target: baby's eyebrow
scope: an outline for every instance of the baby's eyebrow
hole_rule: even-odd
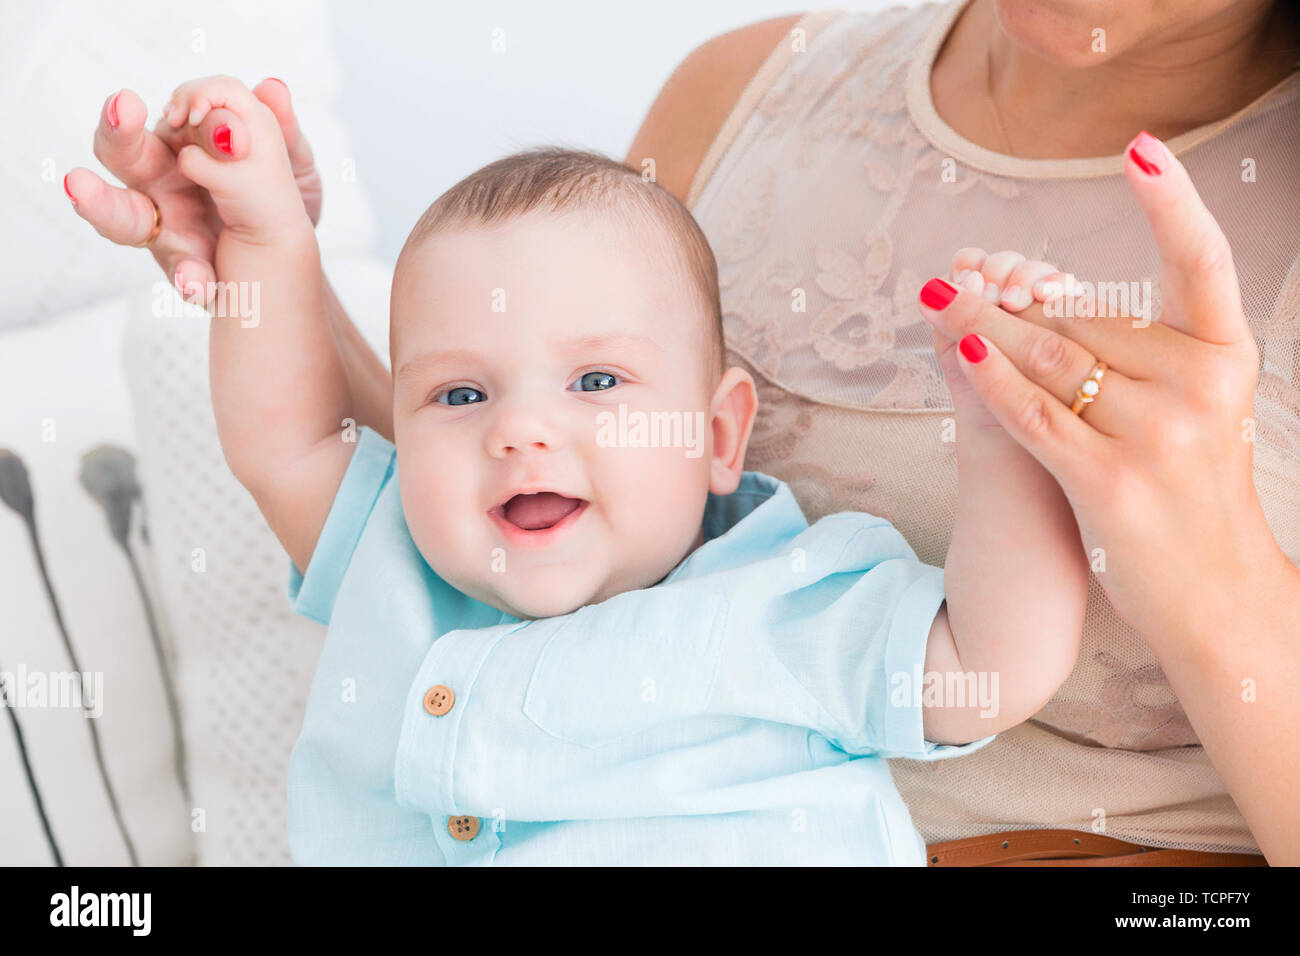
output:
[[[423,372],[439,364],[456,362],[467,363],[473,363],[482,361],[482,356],[476,351],[460,349],[449,350],[427,351],[416,355],[404,362],[400,367],[394,379],[395,384],[418,373]]]
[[[650,337],[633,333],[600,333],[571,338],[555,343],[555,350],[564,355],[603,350],[613,350],[621,348],[651,348],[662,352],[661,346]],[[394,380],[395,384],[440,365],[454,363],[472,364],[482,362],[484,357],[477,351],[461,349],[422,352],[410,358],[401,365]]]
[[[566,353],[590,351],[605,349],[647,347],[661,350],[657,342],[648,336],[632,333],[607,333],[582,336],[565,340],[557,344],[557,350]]]

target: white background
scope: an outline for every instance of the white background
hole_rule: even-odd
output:
[[[664,81],[691,50],[713,36],[768,18],[822,8],[879,9],[894,5],[883,0],[852,0],[800,7],[785,0],[657,0],[651,3],[590,0],[509,0],[505,2],[371,2],[331,0],[332,34],[344,71],[341,112],[352,138],[358,179],[377,211],[377,256],[392,265],[414,221],[441,192],[478,167],[517,150],[546,143],[598,150],[621,160]],[[505,53],[492,52],[493,30],[504,29]]]

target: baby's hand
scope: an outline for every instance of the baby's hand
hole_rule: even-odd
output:
[[[1020,253],[1007,250],[989,255],[981,248],[967,247],[956,251],[947,276],[957,287],[983,296],[1009,313],[1019,312],[1035,301],[1041,303],[1064,294],[1073,294],[1081,290],[1073,274],[1059,271],[1055,265],[1037,260],[1028,260]]]
[[[220,241],[238,241],[262,246],[294,231],[312,228],[296,183],[280,125],[272,111],[239,80],[221,75],[190,81],[177,88],[164,110],[168,125],[177,129],[189,124],[203,131],[228,159],[216,159],[197,145],[186,146],[177,153],[177,167],[188,179],[209,190],[225,228]]]
[[[1021,312],[1032,304],[1078,291],[1080,287],[1072,274],[1061,272],[1051,263],[1026,259],[1022,254],[1012,251],[1002,251],[989,255],[983,249],[968,247],[959,250],[954,254],[947,278],[958,288],[984,297],[1009,313]],[[943,336],[936,327],[934,334],[934,347],[959,420],[974,426],[973,434],[994,434],[1003,432],[1002,426],[982,401],[959,366],[958,343]]]

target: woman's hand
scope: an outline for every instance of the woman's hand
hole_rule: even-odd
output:
[[[1258,364],[1258,350],[1245,320],[1231,255],[1225,236],[1198,197],[1182,165],[1157,140],[1145,135],[1136,138],[1125,169],[1128,181],[1151,226],[1162,257],[1163,312],[1158,321],[1126,315],[1086,317],[1087,299],[1067,296],[1032,305],[1013,317],[981,295],[959,293],[945,309],[921,308],[948,347],[973,334],[987,349],[987,357],[954,363],[999,422],[1056,476],[1072,504],[1099,580],[1119,614],[1150,640],[1206,611],[1205,603],[1266,561],[1285,560],[1269,532],[1253,483],[1252,411]],[[971,265],[985,283],[1006,290],[1016,257],[1001,254]],[[1095,401],[1074,415],[1069,406],[1098,359],[1108,364]]]
[[[220,129],[228,126],[236,143],[250,141],[240,119],[224,109],[211,110],[196,127],[172,108],[152,131],[146,129],[147,110],[139,97],[126,89],[106,100],[94,138],[95,157],[127,187],[110,186],[92,171],[77,167],[65,177],[65,187],[78,214],[110,241],[135,246],[149,236],[154,224],[153,199],[162,216],[161,232],[148,248],[165,273],[188,300],[209,305],[214,287],[213,257],[223,224],[207,191],[187,179],[177,168],[176,155],[186,144],[197,144],[216,159],[228,158],[224,148],[233,138]],[[266,79],[252,91],[272,111],[280,125],[305,208],[314,225],[319,219],[322,197],[322,183],[309,146],[294,117],[287,88],[280,80]]]
[[[981,296],[932,279],[924,292],[923,312],[946,342],[960,342],[956,369],[1002,425],[1058,479],[1075,514],[1096,575],[1117,612],[1149,642],[1211,760],[1271,865],[1300,865],[1300,817],[1295,812],[1295,794],[1300,791],[1300,743],[1290,731],[1300,720],[1300,575],[1271,534],[1253,482],[1253,409],[1259,353],[1245,319],[1230,249],[1224,235],[1195,192],[1184,168],[1160,142],[1143,133],[1130,145],[1125,174],[1161,251],[1163,310],[1158,320],[1121,316],[1069,317],[1067,296],[1011,314]],[[1073,412],[1070,406],[1099,359],[1109,365],[1093,402]],[[1006,286],[987,260],[979,265],[982,280]]]
[[[1028,260],[1021,254],[1008,251],[989,255],[982,249],[966,247],[955,253],[946,278],[954,288],[974,293],[1014,313],[1078,288],[1077,281],[1072,275],[1059,271],[1054,265],[1038,260]],[[947,338],[936,325],[934,332],[934,346],[939,363],[959,418],[975,427],[1002,430],[1002,424],[981,398],[960,368],[958,340]]]

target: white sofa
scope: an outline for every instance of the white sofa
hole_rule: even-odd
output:
[[[177,83],[196,76],[227,72],[252,84],[271,74],[286,80],[325,179],[324,213],[318,232],[328,275],[363,334],[386,359],[390,269],[371,255],[373,220],[335,107],[341,78],[329,40],[328,10],[324,2],[159,5],[133,0],[110,5],[23,6],[12,11],[0,78],[8,81],[0,116],[25,135],[0,156],[0,279],[9,305],[0,322],[0,661],[10,699],[0,731],[0,771],[11,784],[0,790],[0,864],[272,865],[289,863],[284,820],[285,771],[325,629],[290,612],[284,591],[289,562],[251,499],[225,469],[207,391],[207,315],[180,303],[147,252],[110,246],[74,215],[61,186],[63,175],[78,164],[106,174],[92,155],[91,134],[106,96],[130,86],[156,111]],[[98,690],[89,702],[72,699],[74,662]]]

